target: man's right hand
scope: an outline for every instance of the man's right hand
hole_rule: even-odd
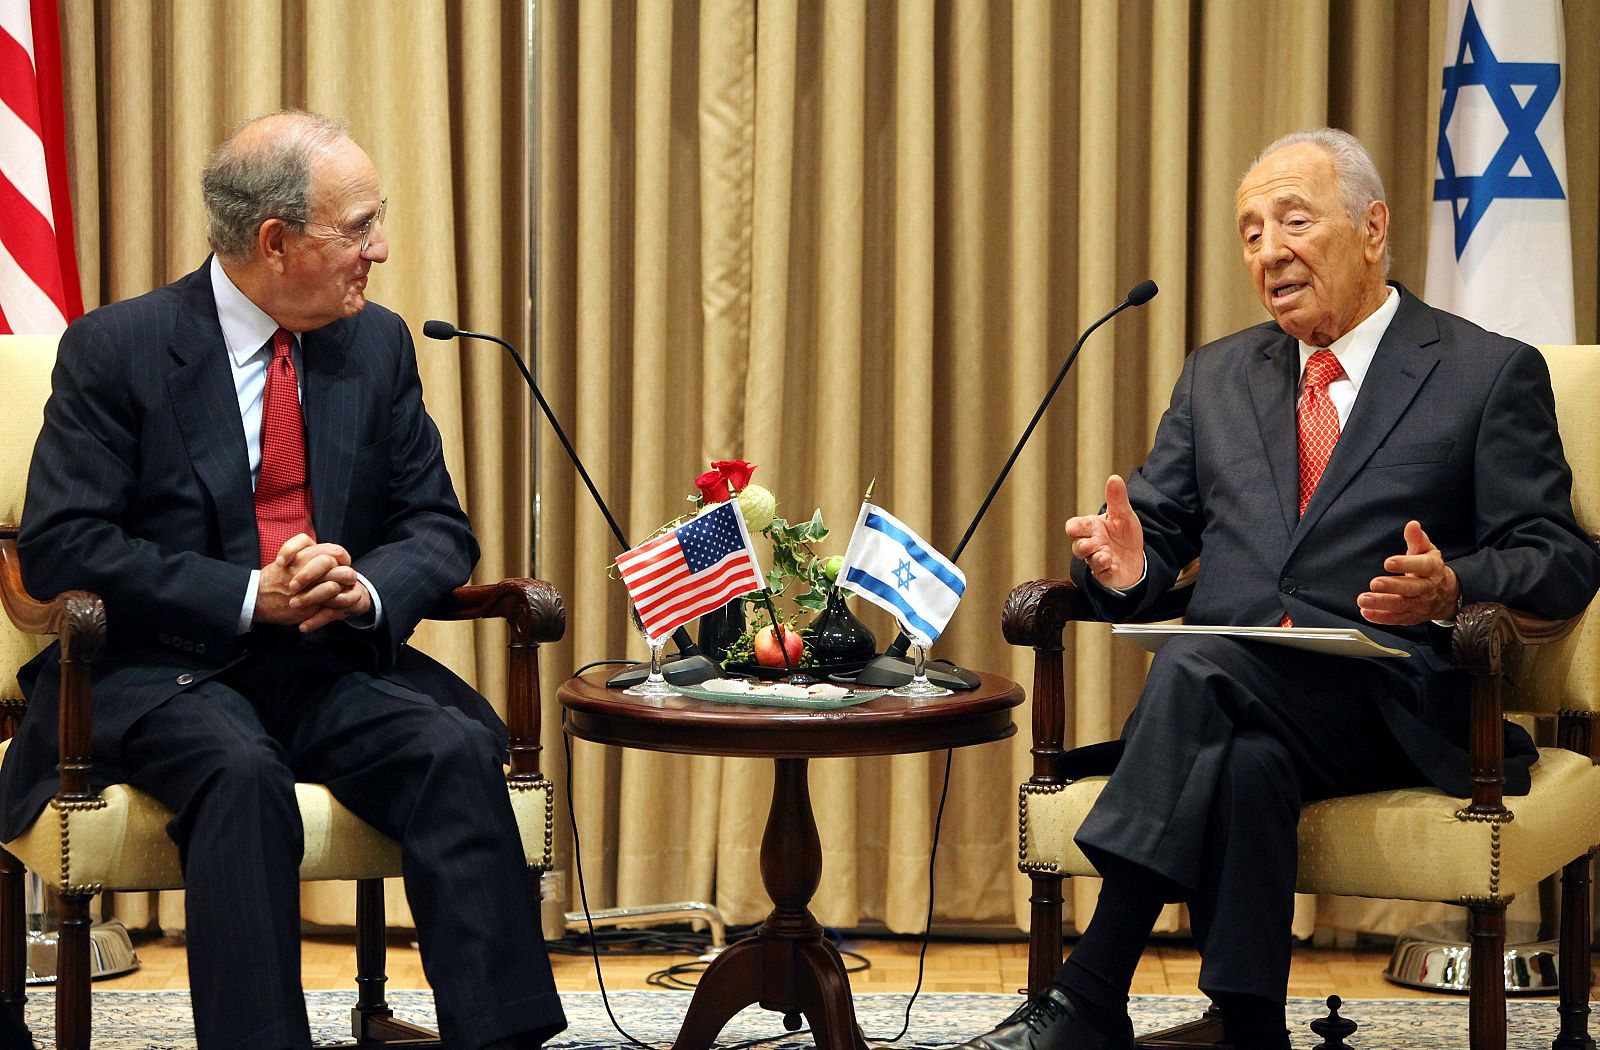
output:
[[[1074,556],[1085,562],[1096,581],[1108,588],[1124,590],[1138,583],[1145,571],[1145,559],[1141,525],[1129,502],[1126,484],[1120,476],[1113,474],[1107,480],[1105,494],[1106,508],[1102,513],[1070,518],[1065,524],[1065,532],[1073,539],[1072,550]]]

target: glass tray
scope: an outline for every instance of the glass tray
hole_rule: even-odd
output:
[[[837,699],[767,696],[720,692],[692,686],[671,685],[672,691],[686,696],[715,703],[816,710],[836,710],[857,705],[884,695],[889,691],[881,689],[854,691],[849,695]]]

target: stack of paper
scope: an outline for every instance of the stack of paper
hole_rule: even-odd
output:
[[[1183,635],[1216,635],[1303,649],[1335,655],[1361,657],[1409,657],[1410,653],[1377,643],[1355,628],[1246,627],[1178,624],[1123,624],[1113,626],[1112,635],[1125,638],[1148,651],[1155,652],[1169,639]]]

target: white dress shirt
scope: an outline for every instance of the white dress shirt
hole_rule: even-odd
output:
[[[235,286],[214,255],[210,264],[210,276],[220,324],[226,345],[240,410],[247,451],[252,490],[258,481],[261,463],[261,425],[267,369],[273,355],[269,342],[279,326]],[[251,629],[260,580],[260,569],[252,570],[240,615],[238,631],[241,635]],[[352,626],[369,627],[377,623],[381,615],[381,603],[377,592],[366,576],[356,573],[372,600],[372,608],[366,616],[346,618]],[[291,357],[297,378],[303,374],[303,358],[298,334],[292,333]],[[296,391],[303,395],[303,382]]]
[[[1337,358],[1345,373],[1341,378],[1329,383],[1327,393],[1337,410],[1341,431],[1346,425],[1363,380],[1382,338],[1398,310],[1399,294],[1391,285],[1384,303],[1354,328],[1326,347]],[[1303,388],[1306,362],[1320,348],[1298,342],[1300,367],[1298,388]]]

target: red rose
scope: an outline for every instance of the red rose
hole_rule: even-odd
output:
[[[705,503],[712,504],[729,500],[732,491],[742,491],[748,484],[755,466],[743,460],[712,461],[712,469],[696,478],[695,485],[700,491]]]
[[[734,490],[741,491],[749,484],[750,478],[756,467],[748,462],[740,460],[712,461],[712,468],[719,472],[724,480],[730,484]]]
[[[722,473],[716,469],[705,473],[696,478],[695,484],[701,493],[705,503],[712,504],[727,501],[730,497],[730,491]]]

